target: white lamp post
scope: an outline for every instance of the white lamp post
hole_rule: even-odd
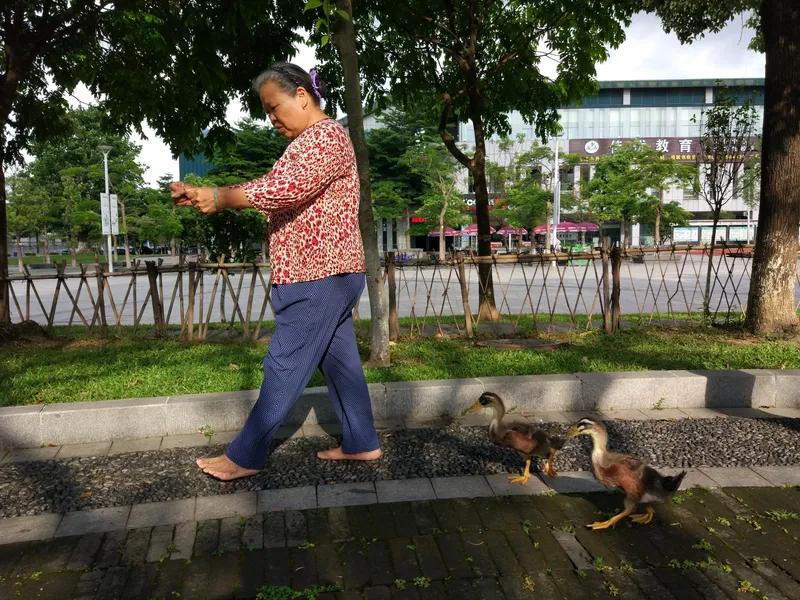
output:
[[[111,146],[105,145],[98,146],[98,150],[102,152],[104,157],[105,192],[105,197],[108,219],[108,233],[107,238],[108,260],[108,268],[110,273],[113,272],[112,238],[111,231],[112,216],[111,215],[111,202],[109,186],[108,161],[108,155],[111,149]]]
[[[560,185],[559,150],[559,140],[557,137],[555,140],[554,164],[553,179],[553,211],[552,224],[553,228],[552,241],[553,250],[557,251],[561,248],[557,236],[557,228],[560,221]]]

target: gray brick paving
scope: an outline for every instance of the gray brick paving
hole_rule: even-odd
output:
[[[38,540],[47,539],[53,537],[62,518],[61,515],[46,513],[47,514],[0,519],[0,541],[4,544],[9,544],[34,540]]]
[[[111,446],[111,441],[98,442],[64,445],[59,447],[58,451],[55,458],[60,459],[79,457],[102,456],[107,455]]]
[[[582,493],[607,491],[606,487],[596,481],[592,473],[583,471],[565,471],[558,473],[556,478],[552,479],[542,474],[542,480],[553,490],[559,493]]]
[[[345,506],[368,504],[376,503],[377,499],[374,484],[370,483],[343,483],[339,484],[320,485],[317,489],[318,506],[322,507]]]
[[[126,524],[131,510],[130,506],[95,509],[91,510],[67,513],[59,525],[55,533],[56,537],[76,535],[82,535],[88,533],[104,532],[125,529]]]
[[[700,471],[715,481],[720,487],[751,486],[765,487],[770,485],[769,481],[748,467],[732,467],[728,468],[702,467]]]
[[[161,439],[160,449],[195,447],[209,446],[209,439],[198,431],[198,433],[184,434],[180,434],[165,436]]]
[[[419,500],[431,500],[437,498],[430,480],[426,478],[411,479],[386,481],[377,481],[375,484],[378,502],[382,503],[412,501]]]
[[[28,448],[14,449],[10,450],[3,460],[2,464],[49,460],[55,458],[60,448],[59,446],[49,446],[38,448]]]
[[[800,467],[795,466],[785,467],[775,466],[777,467],[763,466],[761,467],[752,467],[752,470],[758,475],[769,481],[772,486],[795,485],[800,485]]]
[[[257,494],[254,492],[242,492],[230,494],[197,498],[195,514],[195,520],[199,521],[236,516],[248,517],[257,513]]]
[[[478,497],[493,496],[494,494],[489,484],[483,476],[464,476],[462,477],[432,478],[431,481],[437,498],[442,499],[472,497]]]
[[[302,486],[304,487],[277,489],[263,490],[258,491],[257,506],[258,512],[293,510],[301,510],[313,508],[317,507],[317,490],[315,486]]]
[[[145,557],[146,562],[156,562],[168,557],[173,544],[173,540],[174,526],[170,525],[160,525],[152,529],[151,535],[149,541],[149,545]]]
[[[684,489],[696,487],[701,487],[708,488],[719,487],[719,484],[699,469],[696,468],[687,469],[687,474],[682,483],[681,488]]]
[[[139,504],[132,507],[127,526],[131,528],[135,528],[148,526],[152,527],[162,525],[173,525],[182,522],[195,521],[195,514],[196,498],[191,498],[171,501]]]
[[[170,558],[174,560],[182,559],[183,560],[190,560],[194,544],[196,538],[197,524],[194,522],[188,522],[186,523],[180,523],[175,526],[172,544],[175,551],[171,554]]]
[[[155,437],[132,439],[126,439],[114,440],[108,453],[110,455],[133,452],[137,452],[157,450],[160,449],[162,437]]]
[[[514,495],[530,495],[543,493],[551,491],[549,487],[537,477],[534,474],[525,485],[510,483],[509,479],[512,475],[505,473],[489,474],[485,478],[495,495],[499,496]]]

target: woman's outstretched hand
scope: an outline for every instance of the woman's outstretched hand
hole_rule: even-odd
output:
[[[216,202],[214,195],[216,188],[196,187],[187,185],[183,182],[174,182],[170,184],[170,191],[173,202],[176,206],[192,206],[204,214],[213,214],[219,211],[218,199]]]

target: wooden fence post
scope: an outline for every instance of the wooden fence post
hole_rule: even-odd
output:
[[[103,335],[107,335],[107,323],[105,311],[104,288],[106,283],[104,277],[102,268],[98,261],[95,265],[95,271],[97,282],[98,295],[97,300],[97,309],[100,319],[101,330]]]
[[[164,331],[164,322],[163,305],[159,290],[159,278],[158,267],[154,261],[145,261],[146,270],[149,282],[150,296],[153,312],[155,331],[155,335],[158,337],[162,335]]]
[[[469,291],[465,276],[464,259],[464,255],[461,251],[456,254],[457,271],[462,301],[462,305],[464,313],[465,327],[465,333],[469,338],[473,337],[473,327],[471,311],[469,301]]]
[[[399,325],[397,309],[396,284],[395,273],[395,252],[387,252],[385,261],[386,265],[388,285],[389,311],[389,334],[390,340],[397,340],[399,337]]]
[[[193,341],[193,330],[194,314],[196,285],[196,278],[197,262],[190,260],[188,268],[188,295],[187,304],[188,304],[186,317],[187,329],[186,339],[189,341]]]
[[[611,322],[612,332],[618,331],[620,326],[620,299],[621,279],[620,275],[621,267],[621,250],[619,246],[615,246],[610,252],[612,275],[611,307]]]
[[[610,269],[609,260],[609,237],[603,236],[601,242],[602,280],[603,286],[602,303],[603,321],[604,331],[608,334],[613,334],[613,327],[611,313]]]

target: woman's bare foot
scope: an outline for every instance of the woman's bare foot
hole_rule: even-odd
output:
[[[259,472],[258,470],[243,468],[232,461],[224,454],[216,457],[204,458],[197,459],[196,463],[200,467],[202,471],[222,481],[229,481],[240,478],[251,476]]]
[[[370,461],[380,459],[383,454],[380,448],[370,451],[358,453],[345,453],[340,446],[335,448],[318,452],[316,457],[326,460],[343,460]]]

